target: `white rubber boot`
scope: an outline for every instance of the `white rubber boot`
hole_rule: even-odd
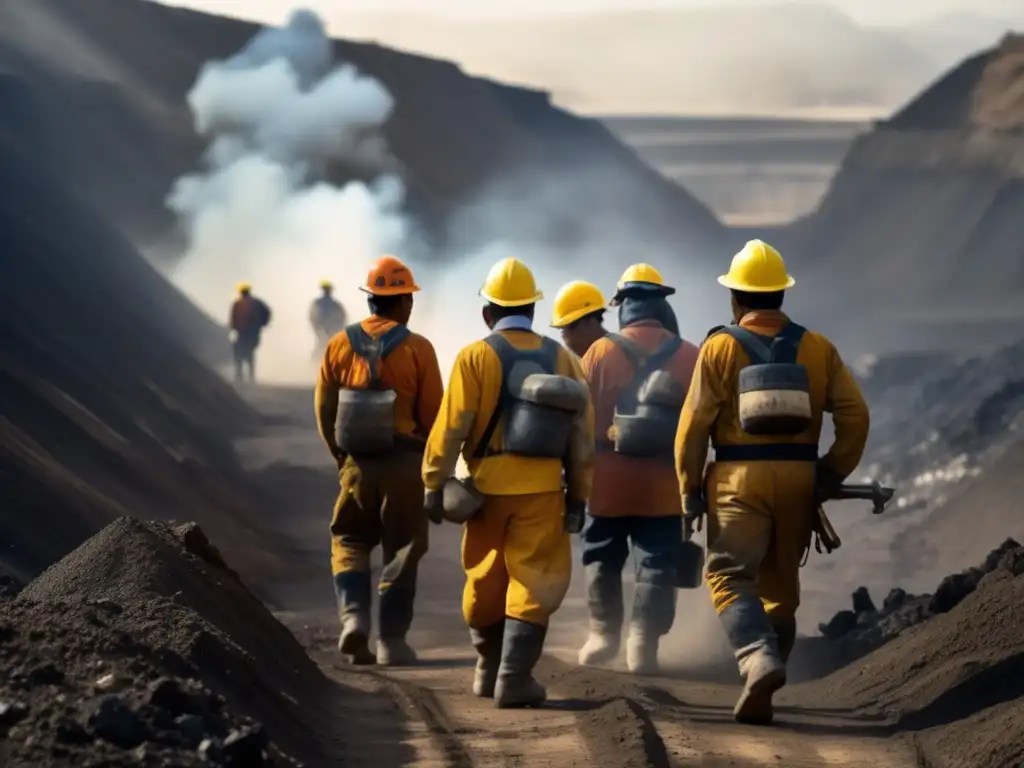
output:
[[[771,647],[762,647],[742,661],[741,670],[745,677],[745,687],[734,709],[734,719],[740,723],[754,725],[770,725],[773,720],[773,694],[786,684],[786,666]]]
[[[627,667],[632,674],[652,675],[659,673],[658,654],[658,638],[650,636],[631,628],[626,647]]]
[[[620,640],[617,635],[591,630],[586,642],[580,650],[578,656],[578,663],[582,666],[596,666],[610,662],[618,655],[620,647]]]

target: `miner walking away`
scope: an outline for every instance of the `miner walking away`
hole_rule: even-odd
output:
[[[395,257],[385,256],[375,263],[362,290],[368,293],[369,317],[334,336],[327,345],[316,387],[315,404],[320,433],[339,469],[340,490],[331,521],[331,563],[341,623],[339,651],[355,664],[405,665],[416,662],[416,654],[405,640],[413,618],[419,562],[428,549],[428,528],[420,469],[426,440],[440,407],[443,385],[434,348],[428,340],[406,327],[413,307],[413,293],[420,290],[407,266]],[[371,551],[380,545],[383,562],[379,583],[379,639],[375,656],[368,645],[371,626]]]
[[[248,368],[248,378],[250,382],[255,381],[255,351],[259,345],[262,330],[270,323],[271,311],[266,303],[252,295],[250,283],[240,283],[237,288],[238,296],[231,307],[229,325],[233,351],[235,381],[240,382],[245,378],[245,369]]]
[[[675,431],[697,357],[697,346],[680,338],[676,318],[666,298],[674,292],[654,267],[639,263],[628,268],[619,282],[611,304],[618,307],[620,334],[610,333],[594,341],[581,361],[594,401],[597,456],[586,526],[583,536],[587,602],[590,616],[590,635],[579,653],[579,664],[592,665],[608,662],[619,653],[625,613],[622,572],[631,553],[635,569],[635,584],[626,649],[627,668],[633,673],[656,673],[659,641],[671,629],[675,616],[678,553],[684,537],[681,501],[673,463]]]
[[[330,339],[345,328],[347,320],[346,312],[341,304],[333,296],[333,284],[327,280],[320,282],[321,295],[313,301],[309,313],[309,321],[314,332],[315,338],[314,359],[322,356]]]
[[[869,412],[859,388],[830,340],[791,321],[781,310],[785,291],[795,284],[778,251],[760,240],[751,240],[733,259],[729,272],[717,281],[731,290],[734,323],[713,334],[704,342],[680,421],[676,442],[676,463],[687,518],[708,518],[706,578],[714,605],[734,651],[745,686],[733,712],[737,722],[767,724],[773,719],[772,696],[786,681],[786,664],[795,642],[800,591],[798,570],[811,538],[818,504],[831,496],[859,463],[869,432]],[[818,447],[824,412],[832,413],[836,435],[830,450],[819,460]],[[709,440],[716,451],[714,462],[704,474]]]
[[[606,336],[607,332],[603,326],[603,318],[606,308],[603,294],[596,285],[583,281],[572,281],[561,288],[554,299],[551,326],[559,330],[565,346],[581,359],[594,342]]]
[[[457,355],[438,418],[429,439],[423,465],[427,512],[455,521],[464,520],[462,562],[466,575],[462,609],[478,656],[473,691],[477,696],[493,698],[497,707],[535,706],[546,700],[546,690],[531,674],[542,653],[550,616],[560,607],[570,584],[572,559],[569,533],[578,531],[591,482],[593,467],[593,413],[584,377],[576,358],[554,341],[532,331],[535,306],[542,296],[527,265],[510,258],[495,264],[479,293],[487,303],[482,314],[491,335],[462,349]],[[471,476],[465,481],[452,480],[461,451]],[[467,512],[456,510],[459,494],[476,502]]]

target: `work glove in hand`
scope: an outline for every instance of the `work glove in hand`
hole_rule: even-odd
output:
[[[816,466],[815,487],[815,502],[819,505],[831,499],[837,498],[842,484],[845,478],[827,465],[819,461]]]
[[[424,499],[423,508],[429,520],[435,524],[441,524],[443,521],[443,509],[442,505],[443,499],[443,494],[441,490],[431,490],[427,489],[424,494]]]
[[[694,527],[697,531],[701,531],[703,527],[703,519],[707,512],[707,505],[703,496],[695,494],[689,494],[683,497],[683,514],[684,520],[690,524],[691,531]]]
[[[567,496],[564,523],[564,529],[567,533],[574,534],[580,533],[584,527],[586,511],[586,503]]]

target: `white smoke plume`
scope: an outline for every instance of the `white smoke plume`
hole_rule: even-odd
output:
[[[307,312],[321,279],[331,279],[352,321],[365,315],[365,295],[358,291],[370,263],[383,253],[394,252],[411,264],[423,291],[417,295],[411,326],[433,340],[445,375],[460,347],[485,334],[477,292],[493,262],[512,255],[529,264],[546,298],[538,305],[536,330],[547,331],[553,297],[562,283],[575,279],[593,280],[608,294],[624,268],[640,260],[656,264],[679,292],[674,302],[684,336],[699,337],[728,309],[727,297],[707,295],[714,276],[695,266],[706,262],[707,254],[694,253],[639,224],[629,225],[632,212],[610,207],[604,191],[640,181],[622,177],[622,170],[585,157],[571,172],[530,170],[518,176],[497,179],[448,221],[447,251],[428,258],[404,207],[405,189],[379,130],[391,115],[394,100],[382,84],[346,64],[335,64],[332,46],[317,15],[297,10],[284,27],[264,29],[233,57],[204,66],[189,96],[197,131],[209,140],[203,171],[178,180],[167,202],[186,228],[190,245],[172,279],[212,317],[224,320],[237,282],[245,280],[275,313],[257,354],[257,375],[261,380],[310,385],[316,370]],[[353,181],[339,188],[323,180],[326,163],[339,163],[368,182]]]
[[[207,313],[224,320],[237,282],[248,281],[274,312],[257,357],[257,374],[265,380],[308,383],[314,374],[313,341],[306,313],[321,279],[333,280],[339,298],[357,318],[364,303],[355,288],[364,277],[367,264],[381,253],[397,249],[409,236],[409,225],[402,212],[405,190],[398,176],[389,172],[390,161],[379,130],[393,110],[393,98],[381,84],[348,65],[334,66],[332,46],[318,17],[307,11],[296,11],[284,27],[264,29],[234,57],[205,65],[188,97],[198,132],[209,140],[204,171],[177,180],[167,202],[187,228],[189,247],[173,277],[176,283]],[[340,162],[375,181],[334,186],[321,179],[327,162]]]

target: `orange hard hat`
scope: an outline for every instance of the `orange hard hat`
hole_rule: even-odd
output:
[[[385,255],[376,261],[371,267],[368,274],[366,285],[360,289],[370,294],[378,296],[387,296],[407,294],[416,292],[421,289],[416,284],[411,270],[399,259],[393,256]]]

